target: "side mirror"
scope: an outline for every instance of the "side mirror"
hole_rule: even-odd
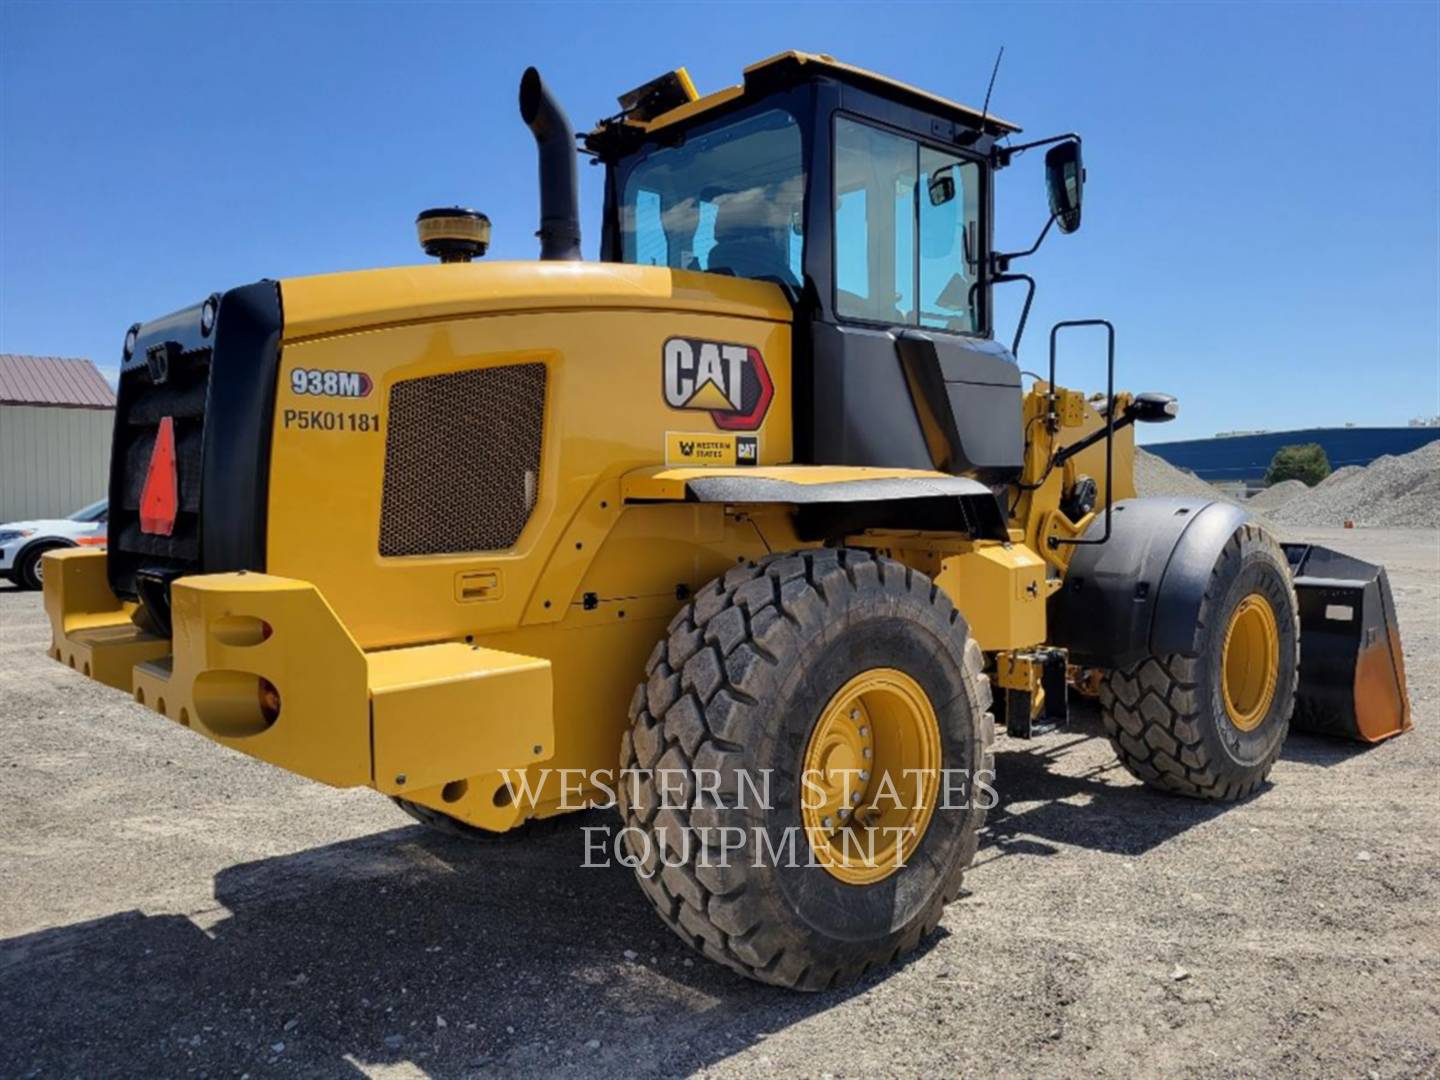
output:
[[[1069,234],[1079,229],[1081,221],[1082,194],[1085,176],[1079,141],[1067,141],[1052,147],[1045,155],[1045,173],[1050,210],[1061,232]]]
[[[933,174],[928,183],[928,194],[930,205],[938,207],[952,201],[956,195],[956,187],[951,166],[944,166]]]
[[[1178,402],[1173,396],[1155,392],[1144,392],[1136,395],[1127,411],[1136,423],[1161,423],[1173,420],[1178,414]]]

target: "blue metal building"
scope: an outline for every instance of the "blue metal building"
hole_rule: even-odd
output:
[[[1409,453],[1440,438],[1440,427],[1343,427],[1306,429],[1149,444],[1142,447],[1173,465],[1191,471],[1209,482],[1260,484],[1275,452],[1284,446],[1316,442],[1324,449],[1333,470],[1349,465],[1367,465],[1377,457]]]

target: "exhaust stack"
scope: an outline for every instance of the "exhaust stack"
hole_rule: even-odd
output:
[[[566,115],[543,82],[535,67],[525,70],[520,86],[519,102],[522,119],[533,133],[538,148],[541,219],[539,233],[542,260],[581,260],[578,197],[577,154],[573,129]]]

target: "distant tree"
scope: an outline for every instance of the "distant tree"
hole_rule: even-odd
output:
[[[1297,479],[1312,487],[1325,478],[1332,471],[1327,456],[1318,443],[1283,446],[1278,449],[1272,459],[1265,477],[1266,486],[1270,486],[1286,480]]]

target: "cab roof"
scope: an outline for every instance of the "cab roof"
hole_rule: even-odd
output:
[[[818,76],[824,76],[919,109],[940,114],[946,118],[998,137],[1021,130],[1017,125],[885,76],[842,62],[829,55],[809,53],[791,50],[762,60],[745,68],[743,82],[703,96],[644,121],[631,118],[620,120],[626,125],[651,133],[695,119],[740,99],[758,99],[772,92],[778,87],[796,84]],[[604,125],[590,135],[599,135]]]

